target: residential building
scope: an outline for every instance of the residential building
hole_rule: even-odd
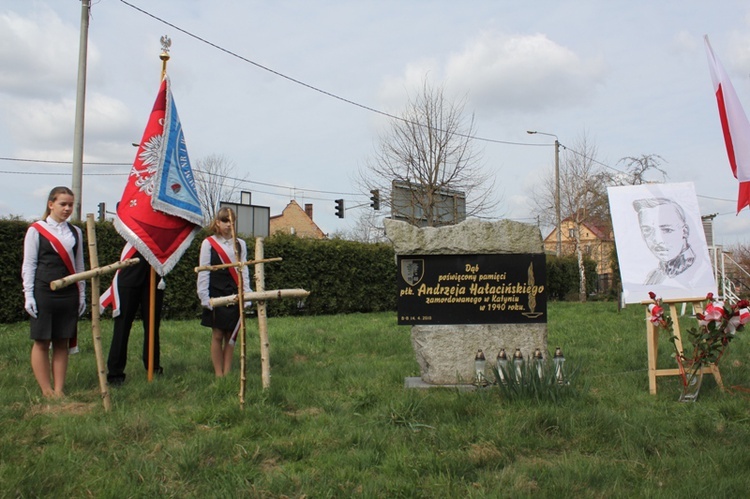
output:
[[[295,200],[291,200],[280,215],[270,216],[270,235],[279,232],[296,235],[300,237],[323,239],[328,237],[313,220],[313,205],[309,203],[305,204],[304,210]]]
[[[609,289],[612,284],[612,252],[614,248],[614,235],[611,229],[603,229],[592,224],[584,222],[580,226],[580,242],[583,255],[597,262],[598,286],[599,293]],[[576,222],[569,217],[561,221],[561,256],[576,255],[576,239],[575,235],[576,227]],[[543,245],[547,253],[555,254],[557,245],[557,227],[544,239]]]

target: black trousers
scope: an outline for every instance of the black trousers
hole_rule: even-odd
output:
[[[143,285],[137,287],[119,286],[120,313],[114,320],[114,330],[107,363],[109,380],[123,380],[125,376],[125,369],[127,361],[127,352],[129,337],[136,313],[140,310],[144,333],[143,350],[143,360],[144,368],[148,369],[148,353],[150,288],[148,279]],[[161,313],[165,291],[156,289],[155,304],[154,359],[154,372],[161,372],[159,330]]]

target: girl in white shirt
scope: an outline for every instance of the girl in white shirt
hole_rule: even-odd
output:
[[[51,189],[43,219],[30,225],[24,240],[24,257],[22,267],[22,277],[26,310],[30,316],[30,337],[34,342],[31,353],[31,365],[36,379],[45,397],[62,397],[67,369],[69,352],[77,352],[77,324],[79,316],[85,312],[85,281],[54,291],[50,290],[50,282],[84,270],[83,257],[83,237],[80,229],[66,222],[73,210],[74,194],[69,188],[60,186]],[[52,360],[48,354],[52,345]]]
[[[234,295],[238,293],[239,272],[242,272],[242,277],[244,292],[250,292],[248,266],[242,266],[210,271],[199,272],[197,279],[197,290],[203,309],[201,325],[212,328],[211,356],[216,377],[222,377],[230,372],[235,342],[240,325],[240,313],[238,304],[213,308],[209,303],[210,298]],[[236,248],[233,244],[232,231],[232,221],[236,219],[231,208],[224,207],[220,209],[208,229],[214,233],[201,243],[199,266],[219,265],[247,261],[247,249],[245,241],[236,237]],[[245,306],[250,306],[250,302],[246,301]]]

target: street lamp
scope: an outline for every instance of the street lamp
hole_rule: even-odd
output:
[[[528,134],[537,134],[555,137],[555,202],[557,238],[556,239],[556,256],[561,257],[562,236],[561,238],[561,216],[560,193],[559,153],[560,144],[558,138],[555,134],[535,131],[527,131]]]

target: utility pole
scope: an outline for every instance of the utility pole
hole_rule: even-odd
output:
[[[554,145],[555,149],[555,205],[556,227],[556,255],[559,259],[561,255],[562,245],[561,209],[560,186],[559,154],[560,144],[558,138],[555,134],[535,131],[527,131],[528,134],[537,134],[555,137]]]
[[[76,103],[74,137],[72,183],[72,190],[74,194],[74,207],[72,217],[75,221],[81,221],[83,153],[86,82],[87,49],[88,30],[91,4],[89,0],[81,0],[82,7],[81,12],[81,22],[79,48],[79,58]]]
[[[561,210],[560,187],[559,153],[560,144],[556,135],[555,138],[555,180],[556,184],[555,197],[556,221],[557,227],[556,250],[556,255],[559,259],[561,255],[562,246],[561,225]]]

